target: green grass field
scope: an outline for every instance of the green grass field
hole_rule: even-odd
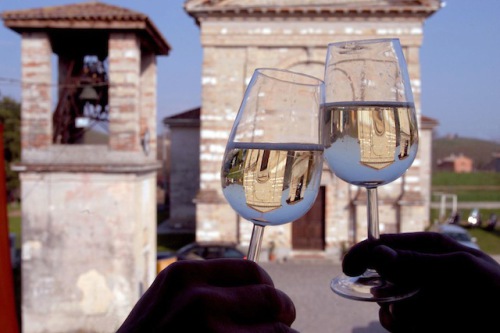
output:
[[[16,248],[20,248],[21,242],[20,244],[21,230],[21,224],[20,205],[18,204],[9,204],[8,207],[9,230],[9,233],[15,233],[16,235]]]
[[[433,174],[432,183],[432,192],[444,192],[457,195],[458,202],[500,202],[500,173],[486,172],[479,172],[459,174],[448,172],[437,172]],[[500,254],[500,221],[494,231],[487,231],[482,228],[474,228],[468,229],[470,234],[477,239],[478,244],[483,251],[490,254]],[[500,217],[500,208],[498,209],[480,209],[484,225],[492,213]],[[470,214],[471,209],[460,209],[461,222],[464,222]],[[430,209],[431,221],[437,220],[439,213],[437,209]]]
[[[459,174],[450,172],[435,172],[432,176],[432,183],[433,187],[439,187],[443,186],[454,187],[462,187],[466,186],[477,187],[487,187],[495,186],[500,187],[500,173],[488,172],[460,173]]]
[[[500,229],[497,225],[496,231],[487,231],[483,229],[477,228],[470,229],[468,230],[472,237],[475,237],[480,248],[485,252],[492,255],[500,255]]]

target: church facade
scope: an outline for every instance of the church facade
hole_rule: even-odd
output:
[[[226,141],[246,87],[254,70],[260,67],[275,67],[305,73],[322,79],[327,45],[332,42],[358,39],[385,38],[399,38],[404,49],[419,119],[420,133],[419,153],[411,168],[398,180],[379,189],[379,212],[382,232],[403,232],[423,230],[429,222],[431,163],[430,165],[432,120],[422,116],[420,101],[420,69],[419,52],[423,39],[423,25],[426,19],[441,7],[440,0],[323,1],[319,0],[232,0],[218,1],[190,0],[185,3],[185,10],[193,17],[200,28],[200,36],[203,49],[202,88],[202,102],[200,118],[200,187],[196,199],[196,239],[201,240],[232,240],[247,246],[251,235],[252,223],[238,217],[224,199],[220,183],[220,168]],[[307,215],[293,223],[265,228],[263,248],[273,247],[278,258],[307,256],[331,258],[338,258],[348,246],[366,237],[366,190],[350,185],[335,177],[325,165],[322,180],[322,187],[316,203]]]

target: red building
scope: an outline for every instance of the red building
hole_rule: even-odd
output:
[[[437,161],[437,167],[439,171],[449,171],[457,173],[469,173],[473,171],[473,160],[461,153],[457,155],[452,154],[444,158]]]

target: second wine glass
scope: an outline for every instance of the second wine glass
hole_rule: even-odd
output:
[[[312,207],[319,190],[323,159],[321,124],[319,120],[320,106],[323,100],[323,81],[307,75],[284,70],[268,68],[259,68],[254,72],[231,130],[224,155],[221,173],[222,189],[224,195],[231,206],[241,217],[254,223],[248,254],[248,260],[258,261],[264,227],[292,222],[302,216]]]
[[[328,45],[325,73],[325,104],[324,108],[325,136],[325,159],[335,175],[348,183],[366,188],[367,194],[367,216],[368,220],[367,237],[369,241],[379,238],[379,228],[377,188],[393,181],[402,176],[411,165],[417,153],[418,141],[417,118],[404,56],[398,39],[375,39],[334,43]],[[357,277],[341,276],[332,280],[331,287],[335,293],[350,299],[381,302],[397,300],[414,294],[415,290],[400,290],[383,279],[373,270],[368,270],[364,275]]]

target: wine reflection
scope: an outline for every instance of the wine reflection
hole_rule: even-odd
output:
[[[244,189],[246,204],[255,210],[264,213],[280,208],[283,204],[282,199],[284,192],[288,190],[288,194],[285,201],[288,204],[296,204],[304,199],[307,186],[310,181],[315,163],[314,156],[311,151],[298,151],[263,149],[249,149],[247,150],[239,150],[233,157],[231,161],[231,184],[240,183]]]
[[[411,106],[403,106],[399,105],[398,107],[365,105],[353,107],[341,106],[337,106],[327,115],[332,117],[330,132],[330,142],[334,143],[337,140],[342,140],[346,137],[357,138],[360,153],[359,162],[364,165],[377,170],[383,169],[395,163],[396,159],[403,160],[409,157],[409,152],[412,142],[412,136],[416,135],[416,131],[412,127],[411,112],[408,111]]]

